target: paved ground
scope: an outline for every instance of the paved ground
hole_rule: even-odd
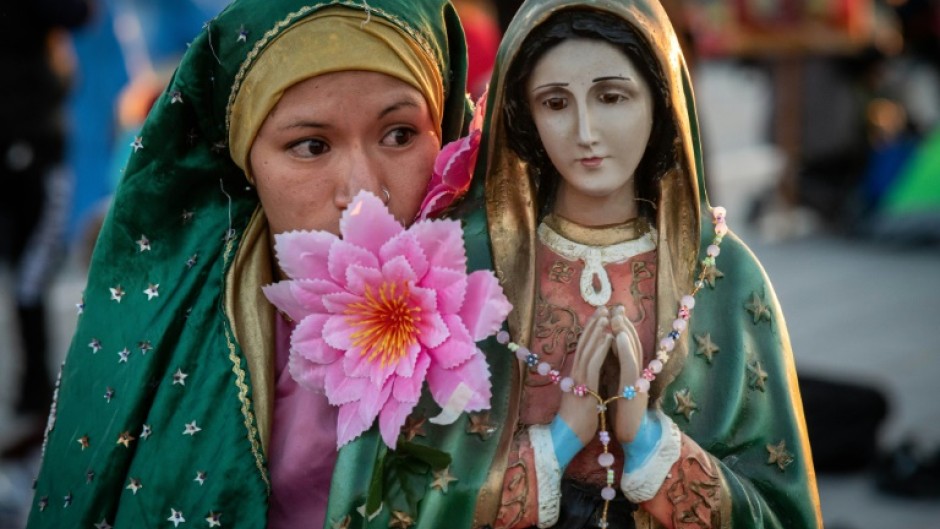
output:
[[[940,408],[935,404],[940,396],[936,382],[940,377],[940,351],[937,344],[937,306],[940,299],[940,248],[899,248],[863,241],[853,241],[817,233],[788,238],[779,237],[780,231],[744,226],[740,218],[750,196],[768,184],[780,161],[773,150],[753,142],[765,99],[762,81],[736,72],[717,69],[705,72],[697,89],[705,132],[722,140],[714,142],[715,194],[730,209],[730,223],[749,243],[771,276],[787,320],[799,371],[876,384],[888,394],[893,408],[881,442],[889,448],[902,438],[912,436],[924,447],[940,447]],[[823,515],[830,529],[923,528],[940,526],[940,501],[914,501],[880,495],[868,473],[843,476],[819,476]],[[0,463],[0,529],[21,529],[23,508],[29,501],[36,460],[14,463]],[[81,267],[69,266],[56,283],[52,320],[55,330],[54,348],[60,355],[66,349],[75,320],[74,303],[79,300],[84,281]],[[8,354],[0,354],[0,439],[16,427],[2,415],[17,379]],[[0,337],[7,337],[10,311],[5,280],[0,289]],[[789,217],[764,226],[796,226],[798,231],[809,231],[813,224],[805,217]],[[0,338],[6,348],[11,340]]]

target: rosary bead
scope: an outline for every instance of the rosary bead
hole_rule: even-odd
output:
[[[538,355],[535,354],[530,352],[526,357],[525,360],[526,364],[530,367],[536,367],[536,366],[539,362],[539,360]]]
[[[559,384],[562,391],[566,393],[571,391],[574,386],[574,380],[570,377],[565,377],[561,379]]]
[[[662,370],[664,366],[662,361],[658,359],[652,359],[649,364],[649,369],[655,374],[659,374]]]
[[[680,305],[689,309],[693,309],[695,305],[695,298],[690,295],[684,295],[680,301]]]
[[[625,386],[622,395],[626,400],[631,400],[636,397],[636,390],[634,386]]]
[[[610,501],[614,499],[616,495],[615,489],[609,486],[602,489],[601,494],[602,498],[607,501]]]
[[[667,352],[671,352],[675,346],[675,340],[669,336],[665,336],[660,342],[660,347]]]
[[[640,393],[647,393],[650,388],[650,382],[642,377],[637,380],[635,385]]]
[[[707,255],[714,258],[718,256],[720,252],[720,248],[717,245],[713,244],[707,247],[706,252]]]
[[[496,338],[499,343],[504,345],[509,343],[510,339],[510,336],[508,332],[504,330],[497,332]]]
[[[684,332],[687,327],[688,323],[685,319],[677,318],[672,323],[672,328],[676,331],[680,332]]]
[[[615,460],[613,454],[604,452],[598,456],[598,462],[600,466],[605,468],[610,467],[614,464]]]
[[[715,206],[717,207],[712,208],[711,213],[712,211],[713,220],[716,224],[725,222],[726,214],[727,216],[726,208],[719,206]]]
[[[551,370],[551,365],[546,362],[539,362],[537,368],[538,375],[547,376]]]

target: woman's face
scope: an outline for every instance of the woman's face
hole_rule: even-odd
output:
[[[607,42],[589,39],[569,39],[555,46],[542,56],[536,64],[526,86],[529,107],[543,145],[552,163],[561,175],[556,203],[583,207],[602,202],[634,205],[634,173],[644,154],[652,130],[653,102],[650,88],[631,60],[615,46]]]
[[[348,71],[321,75],[308,79],[289,88],[269,114],[258,132],[249,154],[250,166],[272,234],[293,230],[326,230],[338,235],[340,214],[359,190],[366,190],[385,200],[383,188],[388,190],[390,212],[402,223],[413,221],[422,200],[440,144],[428,106],[421,92],[404,82],[383,74],[361,71]]]

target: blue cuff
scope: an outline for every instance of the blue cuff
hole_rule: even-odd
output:
[[[654,411],[647,411],[642,418],[640,426],[633,441],[622,444],[625,455],[624,473],[628,473],[633,472],[644,465],[652,456],[662,437],[662,426]]]
[[[556,415],[549,427],[553,446],[557,460],[562,471],[564,470],[573,458],[583,447],[580,439],[567,423],[562,419],[560,415]]]

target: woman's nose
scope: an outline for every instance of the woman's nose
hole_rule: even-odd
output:
[[[350,152],[344,168],[339,176],[340,181],[336,187],[337,191],[337,204],[341,209],[345,208],[360,191],[367,191],[380,198],[383,202],[387,202],[385,188],[382,184],[382,168],[364,149],[358,148]]]

